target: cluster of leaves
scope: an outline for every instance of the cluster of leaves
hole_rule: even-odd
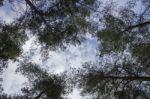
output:
[[[133,67],[134,65],[123,63],[125,64],[116,64],[114,67],[114,64],[107,64],[108,65],[107,67],[109,68],[102,68],[103,67],[101,63],[101,69],[100,67],[91,66],[93,65],[91,64],[85,64],[85,67],[82,69],[78,70],[78,73],[77,71],[76,75],[78,79],[76,83],[78,87],[82,89],[82,91],[81,93],[83,96],[92,95],[92,98],[101,99],[113,98],[118,99],[148,99],[150,96],[149,97],[150,91],[149,90],[150,86],[149,85],[150,77],[148,76],[141,76],[139,75],[140,73],[137,74],[137,72],[140,67]],[[144,73],[142,71],[139,71],[143,73],[140,74],[145,74],[145,70]],[[110,69],[111,67],[113,68],[111,69]],[[105,66],[106,67],[106,63]],[[112,66],[113,65],[113,67]]]
[[[27,37],[25,33],[25,30],[23,29],[21,29],[17,26],[12,25],[14,24],[8,25],[4,25],[4,27],[2,23],[1,25],[0,36],[0,59],[6,60],[10,59],[14,59],[20,55],[21,53],[21,47],[22,45],[25,41]]]
[[[34,12],[29,11],[25,16],[22,17],[30,16],[26,18],[25,17],[24,25],[28,28],[33,31],[33,33],[37,34],[40,42],[46,44],[47,46],[51,46],[55,47],[55,46],[59,47],[64,45],[64,43],[73,43],[77,42],[78,43],[80,42],[80,38],[78,37],[79,33],[84,33],[84,31],[88,31],[87,30],[90,25],[86,18],[90,16],[90,9],[88,9],[88,6],[90,6],[94,5],[95,1],[96,0],[82,0],[84,1],[78,0],[56,0],[53,5],[45,7],[47,8],[43,10],[42,7],[42,6],[46,5],[47,2],[39,1],[36,6],[34,5],[30,5],[32,11]],[[29,0],[25,0],[27,1]]]
[[[5,0],[0,0],[0,6],[4,5],[3,4],[3,1]]]
[[[38,65],[30,63],[23,63],[20,68],[17,69],[17,71],[21,73],[29,79],[30,86],[22,88],[22,92],[24,93],[24,96],[28,97],[32,99],[32,98],[39,99],[39,98],[46,99],[62,99],[62,98],[64,94],[68,94],[70,92],[67,89],[67,83],[65,75],[62,74],[61,76],[57,74],[50,74],[45,70],[39,67]]]

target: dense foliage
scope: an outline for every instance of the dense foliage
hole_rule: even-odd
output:
[[[23,1],[15,0],[8,0],[7,2],[11,5],[19,6],[20,2],[25,5],[25,10],[14,11],[16,14],[20,12],[22,13],[17,18],[12,21],[14,22],[7,23],[2,20],[0,22],[0,73],[10,60],[13,61],[18,61],[19,65],[17,71],[23,75],[28,78],[28,85],[22,89],[22,95],[11,96],[6,93],[0,94],[0,99],[62,99],[72,91],[72,86],[77,87],[81,89],[81,93],[83,96],[86,95],[92,96],[93,99],[113,99],[111,98],[120,99],[150,99],[150,0],[126,0],[126,5],[121,6],[117,6],[118,2],[98,0],[21,0]],[[84,41],[86,34],[90,34],[94,37],[97,38],[97,42],[100,42],[98,53],[99,58],[98,63],[85,63],[82,68],[73,70],[75,71],[70,73],[73,77],[68,75],[71,70],[61,74],[56,74],[50,73],[40,65],[32,63],[29,58],[19,60],[22,54],[22,45],[28,40],[28,35],[32,35],[37,37],[37,42],[39,42],[44,50],[50,51],[51,50],[61,49],[65,50],[65,47],[72,44],[76,45],[80,44]],[[107,57],[114,58],[113,62],[106,63],[100,59]],[[6,1],[4,0],[0,0],[0,6],[7,6]],[[138,10],[141,8],[143,10]]]

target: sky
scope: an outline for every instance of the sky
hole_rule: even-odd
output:
[[[98,58],[97,56],[96,56],[99,43],[98,43],[96,38],[93,38],[89,33],[88,35],[87,33],[85,42],[80,45],[77,46],[71,45],[66,48],[66,50],[62,51],[61,50],[51,51],[49,53],[48,59],[43,62],[42,63],[40,51],[40,46],[36,46],[34,41],[37,39],[33,36],[29,35],[30,37],[30,38],[23,46],[23,56],[27,56],[31,54],[33,54],[33,56],[31,58],[32,62],[34,62],[40,64],[45,67],[48,68],[49,72],[59,73],[64,71],[70,69],[70,67],[77,67],[75,68],[81,67],[83,63],[91,61],[92,62],[97,62]],[[15,63],[11,61],[9,61],[9,65],[7,69],[4,71],[3,76],[3,83],[2,83],[4,90],[5,93],[11,94],[13,95],[17,93],[21,93],[21,90],[20,90],[24,85],[25,87],[25,83],[27,80],[25,77],[20,74],[15,72],[17,67],[17,64],[19,63]],[[17,15],[11,11],[11,7],[6,1],[6,4],[7,6],[0,7],[0,15],[1,19],[6,21],[8,23],[12,22],[13,20]],[[78,89],[74,89],[73,93],[69,95],[70,99],[86,99],[79,95],[79,91],[80,92]],[[125,0],[113,0],[116,1],[120,4],[123,5],[125,4]],[[30,50],[33,49],[33,51]]]
[[[82,64],[86,62],[91,62],[95,63],[98,62],[99,58],[98,59],[97,52],[98,46],[97,39],[92,37],[91,35],[87,35],[86,38],[85,42],[80,45],[76,46],[72,45],[68,46],[65,51],[55,50],[57,51],[49,51],[49,54],[48,59],[47,59],[43,62],[42,63],[40,51],[40,46],[32,46],[34,45],[34,41],[36,40],[34,36],[29,39],[23,46],[23,51],[24,49],[23,56],[27,56],[31,54],[32,54],[31,61],[34,63],[42,65],[40,66],[45,66],[42,68],[47,68],[47,69],[49,72],[58,73],[68,70],[72,67],[78,68],[82,67]],[[3,84],[4,92],[9,94],[13,95],[17,93],[21,93],[21,90],[20,90],[24,85],[25,87],[25,83],[27,80],[26,78],[18,73],[15,72],[17,68],[17,64],[19,63],[14,63],[11,61],[10,60],[8,68],[4,71],[3,76]],[[79,95],[80,90],[75,88],[73,92],[67,97],[71,97],[71,99],[88,99]],[[113,60],[118,60],[118,57],[113,57],[113,55],[112,54],[111,59],[109,55],[106,55],[105,57],[100,60],[104,63],[109,63],[115,61]],[[126,58],[130,56],[130,53],[127,51],[125,51]],[[124,55],[120,54],[119,55],[119,59],[124,58]],[[30,50],[33,49],[37,49],[32,51],[30,51]]]
[[[31,37],[29,37],[30,39],[22,46],[23,50],[23,52],[22,56],[27,56],[31,54],[32,54],[31,60],[34,62],[43,66],[47,66],[45,67],[48,68],[49,72],[59,73],[71,68],[72,67],[81,67],[84,62],[90,62],[88,61],[95,62],[96,62],[96,51],[98,48],[98,46],[97,39],[92,37],[89,33],[87,36],[86,34],[86,38],[85,42],[80,45],[74,46],[76,45],[71,45],[67,47],[65,51],[58,50],[54,51],[50,51],[49,54],[48,59],[43,62],[42,63],[40,51],[40,46],[36,46],[35,43],[36,38],[34,36],[28,35]],[[5,71],[4,69],[3,78],[3,83],[2,83],[4,90],[5,93],[13,95],[21,93],[21,90],[20,90],[24,85],[25,87],[25,83],[27,80],[24,76],[18,73],[16,73],[16,70],[18,66],[18,63],[10,61],[9,60],[9,65],[7,69]],[[6,5],[8,6],[4,6],[0,8],[0,13],[1,19],[6,21],[7,23],[11,23],[16,16],[16,14],[11,11],[11,7],[6,1]],[[77,89],[75,89],[72,94],[69,95],[70,99],[82,99],[82,98],[79,94],[79,90]],[[32,48],[35,51],[31,51]]]
[[[42,63],[40,52],[40,48],[37,47],[37,50],[36,47],[33,54],[32,52],[33,56],[32,55],[31,59],[33,63],[41,64],[41,66],[46,66],[47,69],[48,67],[49,72],[59,73],[64,71],[68,69],[70,69],[70,67],[81,67],[83,63],[91,61],[92,62],[96,62],[97,59],[96,54],[98,46],[98,45],[95,38],[92,38],[89,34],[87,37],[87,40],[83,43],[81,45],[77,46],[72,45],[68,47],[67,48],[65,51],[50,51],[49,54],[48,59],[43,62]],[[4,71],[3,76],[3,84],[4,92],[10,94],[14,95],[12,94],[20,93],[20,89],[24,86],[24,82],[28,80],[17,72],[17,75],[15,71],[17,67],[17,63],[14,63],[10,61],[9,64],[8,68]],[[30,38],[23,46],[24,51],[23,55],[26,55],[27,51],[29,54],[30,52],[31,47],[33,50],[34,48],[32,45],[33,44],[35,39],[34,38]],[[74,90],[71,97],[73,97],[70,99],[82,99],[80,95],[79,94],[78,90]]]

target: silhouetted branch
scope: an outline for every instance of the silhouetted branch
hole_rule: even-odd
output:
[[[39,15],[43,21],[45,25],[49,27],[49,25],[45,19],[42,12],[41,12],[34,6],[30,0],[25,0],[26,2],[30,7],[32,9],[36,12],[35,13]]]
[[[40,92],[35,98],[36,99],[38,99],[46,92],[44,91]]]
[[[123,31],[124,32],[131,30],[138,27],[142,27],[148,25],[150,25],[150,20],[148,21],[134,25],[130,26]]]
[[[137,80],[146,81],[150,81],[150,77],[142,76],[101,76],[100,74],[99,79],[103,79],[101,80],[106,79],[119,80],[131,80],[129,81]]]

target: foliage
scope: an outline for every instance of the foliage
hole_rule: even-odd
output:
[[[62,99],[63,95],[70,93],[68,92],[70,91],[66,89],[70,86],[67,87],[66,75],[65,77],[65,75],[61,75],[61,76],[57,74],[47,74],[49,73],[45,70],[39,67],[38,65],[30,63],[24,63],[26,64],[22,64],[22,65],[17,71],[22,73],[23,75],[27,76],[27,77],[29,80],[29,85],[31,86],[22,88],[22,92],[24,93],[24,96],[37,99],[41,98],[44,99]]]
[[[90,15],[90,8],[89,10],[87,6],[89,5],[89,6],[93,5],[95,0],[89,0],[92,2],[90,2],[86,0],[81,1],[79,0],[56,0],[52,6],[47,6],[47,8],[43,10],[42,7],[42,6],[47,5],[45,4],[50,2],[45,2],[41,1],[37,2],[37,6],[34,7],[36,8],[31,7],[31,5],[29,5],[34,12],[32,14],[30,10],[29,11],[27,14],[26,20],[25,18],[23,25],[27,28],[33,31],[34,34],[37,34],[40,42],[46,44],[49,48],[49,46],[58,47],[64,46],[64,43],[69,43],[80,42],[80,40],[78,36],[78,34],[88,30],[88,28],[90,25],[88,21],[86,20]],[[81,5],[83,4],[87,4],[85,6]],[[27,1],[29,0],[25,0]],[[25,17],[24,15],[23,17]]]
[[[149,86],[150,88],[149,82],[150,79],[149,76],[146,76],[149,80],[143,79],[140,78],[140,75],[136,76],[133,74],[129,72],[124,68],[118,67],[121,69],[115,68],[117,69],[113,68],[109,70],[106,69],[86,66],[84,69],[80,69],[77,73],[78,83],[76,83],[78,87],[82,89],[82,93],[81,93],[83,96],[92,95],[92,98],[95,99],[108,99],[112,98],[119,99],[147,99],[150,97],[149,94]]]
[[[0,0],[0,6],[4,5],[3,4],[3,1],[5,0]]]
[[[82,89],[82,95],[88,94],[92,95],[94,99],[108,99],[112,98],[121,99],[149,99],[150,85],[149,86],[150,76],[150,52],[150,28],[149,30],[150,21],[149,17],[150,11],[150,4],[149,0],[129,0],[126,6],[120,7],[114,7],[114,2],[109,1],[108,4],[105,1],[104,5],[98,5],[99,0],[32,0],[24,0],[26,7],[27,7],[25,13],[22,9],[22,14],[10,24],[2,23],[1,21],[0,28],[0,71],[1,73],[6,64],[8,60],[15,60],[21,55],[22,51],[21,47],[27,39],[27,31],[28,31],[36,36],[43,48],[55,49],[58,48],[65,48],[69,44],[80,44],[84,39],[84,35],[89,33],[97,38],[100,42],[99,57],[101,62],[101,58],[105,58],[105,56],[110,55],[110,59],[115,54],[118,60],[114,62],[110,63],[97,64],[93,66],[89,62],[86,68],[84,68],[77,70],[77,74],[75,78],[71,79],[78,87]],[[62,99],[64,94],[65,95],[71,92],[70,86],[66,80],[68,76],[64,74],[52,74],[38,65],[30,62],[25,61],[18,66],[17,72],[18,72],[27,77],[29,81],[28,86],[26,86],[22,89],[23,95],[19,95],[14,97],[9,96],[6,94],[0,96],[0,98],[24,98],[39,99],[39,98],[46,99]],[[135,11],[138,2],[140,2],[143,9],[141,13]],[[130,58],[124,56],[127,50],[130,54]],[[11,5],[18,0],[9,0]],[[116,55],[121,52],[123,59]],[[3,5],[4,0],[0,0],[0,5]],[[93,20],[99,19],[97,23]]]
[[[4,27],[2,23],[1,27],[0,36],[0,59],[8,60],[9,59],[14,59],[20,55],[21,53],[21,47],[25,40],[26,40],[26,36],[25,31],[24,29],[20,29],[19,27],[12,24],[10,25],[4,25]]]

